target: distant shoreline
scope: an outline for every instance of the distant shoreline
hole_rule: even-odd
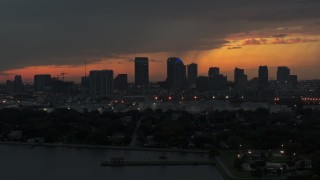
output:
[[[124,146],[108,146],[98,145],[78,144],[70,144],[50,143],[36,143],[20,142],[0,141],[0,145],[19,145],[35,147],[41,146],[46,147],[58,147],[75,148],[79,148],[98,149],[104,149],[119,150],[138,151],[148,151],[163,152],[167,152],[186,153],[200,153],[204,154],[208,153],[208,151],[200,150],[195,150],[179,149],[153,148],[136,147]]]

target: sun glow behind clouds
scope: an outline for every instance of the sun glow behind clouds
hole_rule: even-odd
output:
[[[228,38],[229,43],[224,46],[225,47],[204,52],[199,58],[200,71],[204,71],[211,66],[218,66],[224,71],[232,71],[235,66],[241,67],[247,69],[257,68],[260,65],[267,65],[271,67],[281,66],[285,65],[291,67],[315,66],[313,67],[316,68],[320,66],[320,57],[319,53],[320,41],[320,36],[292,36],[294,37],[282,38],[275,37],[267,38],[250,38],[233,40]],[[303,73],[299,76],[303,77]],[[311,77],[304,77],[305,78],[313,78]],[[252,73],[250,77],[254,76]]]
[[[232,79],[232,72],[235,66],[247,69],[255,69],[260,65],[267,65],[271,67],[281,66],[285,65],[295,69],[302,68],[297,73],[301,79],[308,79],[320,77],[320,73],[316,70],[320,68],[320,55],[319,51],[320,43],[320,36],[312,35],[296,35],[279,34],[275,36],[260,36],[256,33],[250,37],[245,33],[242,34],[232,35],[225,40],[230,42],[217,49],[182,52],[173,52],[151,53],[133,54],[125,55],[114,58],[107,58],[97,62],[93,63],[87,65],[87,75],[90,70],[110,69],[114,70],[115,75],[122,73],[128,73],[130,82],[134,80],[134,69],[133,58],[139,56],[148,56],[150,61],[149,65],[150,79],[156,81],[165,80],[166,72],[166,59],[171,56],[178,56],[187,64],[194,62],[198,63],[199,71],[199,75],[206,75],[209,67],[214,66],[220,67],[222,72],[228,75],[229,79]],[[80,81],[80,76],[84,76],[85,72],[84,65],[73,66],[71,65],[63,66],[35,66],[5,71],[0,76],[0,81],[4,81],[8,79],[12,79],[15,74],[19,74],[23,75],[23,79],[28,82],[32,82],[34,74],[51,74],[53,78],[60,76],[62,72],[67,72],[66,80]],[[254,73],[247,72],[250,78],[256,76],[256,69]],[[308,67],[311,72],[303,72],[303,67]]]

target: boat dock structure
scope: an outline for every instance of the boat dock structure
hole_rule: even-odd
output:
[[[100,165],[103,166],[172,166],[191,165],[195,165],[193,166],[200,165],[213,165],[217,164],[213,161],[169,161],[165,160],[159,161],[125,161],[121,158],[115,159],[117,158],[114,158],[110,161],[106,161],[101,163]]]

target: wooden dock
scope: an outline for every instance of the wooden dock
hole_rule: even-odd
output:
[[[214,165],[217,164],[213,161],[126,161],[119,163],[114,163],[107,161],[100,163],[101,166],[174,166],[191,165],[195,166],[202,165]]]

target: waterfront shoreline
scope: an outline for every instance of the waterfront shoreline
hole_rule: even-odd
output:
[[[2,141],[1,143],[0,141],[0,145],[21,145],[35,147],[42,147],[40,146],[47,147],[56,147],[75,148],[80,148],[99,149],[106,149],[119,150],[138,151],[148,151],[163,152],[167,152],[186,153],[192,153],[207,154],[208,152],[209,151],[199,150],[177,149],[148,148],[140,147],[120,146],[107,146],[99,145],[79,144],[74,144],[46,143],[34,143],[22,142],[18,142]]]

